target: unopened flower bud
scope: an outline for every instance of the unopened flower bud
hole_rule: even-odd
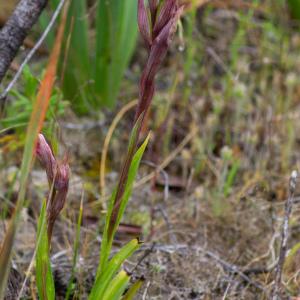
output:
[[[140,32],[144,40],[148,47],[152,46],[151,45],[151,27],[150,29],[151,21],[148,17],[148,14],[145,7],[144,0],[139,0],[138,3],[138,24]]]
[[[48,235],[49,239],[51,239],[53,227],[56,220],[59,215],[65,204],[68,191],[69,183],[69,166],[67,162],[65,161],[57,163],[55,176],[54,180],[52,196],[48,201],[50,201],[47,206],[48,226]]]
[[[48,237],[49,241],[51,240],[52,232],[55,221],[63,208],[65,203],[69,185],[69,174],[70,172],[68,163],[66,157],[62,162],[58,162],[54,156],[52,151],[50,147],[42,134],[39,134],[38,139],[36,150],[36,154],[42,166],[45,168],[50,188],[50,192],[47,201],[47,205]]]
[[[43,135],[39,133],[38,137],[36,149],[36,154],[38,159],[43,167],[45,168],[49,184],[53,183],[54,173],[56,163],[52,150],[46,141]]]
[[[148,0],[151,13],[151,14],[155,15],[156,12],[158,8],[158,2],[160,1],[156,0]]]
[[[148,1],[149,5],[145,8],[144,0],[139,0],[138,5],[138,23],[141,34],[147,45],[149,52],[148,60],[140,81],[140,99],[136,113],[135,120],[136,122],[140,116],[148,110],[155,90],[155,76],[167,52],[171,38],[176,29],[177,21],[183,10],[183,7],[178,4],[178,0],[163,0],[165,1],[151,0]]]

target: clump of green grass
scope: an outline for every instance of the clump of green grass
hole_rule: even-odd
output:
[[[72,0],[70,6],[64,42],[64,50],[61,58],[62,88],[65,98],[69,100],[72,104],[73,109],[80,114],[88,113],[106,107],[112,108],[115,106],[124,74],[135,49],[137,34],[137,24],[136,20],[137,10],[137,0],[128,0],[124,1],[114,0],[102,0],[92,1],[92,8],[89,8],[86,1],[78,0]],[[44,13],[41,23],[43,29],[48,23],[48,17]],[[94,38],[90,38],[91,22],[95,31]],[[54,40],[51,36],[47,43],[52,44]],[[95,18],[91,20],[93,14],[92,9],[95,8]]]

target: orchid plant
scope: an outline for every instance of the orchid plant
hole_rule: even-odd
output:
[[[166,54],[176,28],[177,22],[184,8],[178,4],[178,0],[149,0],[146,6],[144,0],[138,0],[138,25],[148,51],[148,58],[141,77],[139,85],[139,99],[135,115],[133,127],[126,157],[121,170],[118,184],[113,193],[110,199],[101,246],[100,259],[95,282],[89,298],[90,300],[99,299],[104,299],[104,296],[111,286],[119,286],[120,296],[125,289],[129,281],[130,275],[122,271],[114,277],[117,271],[126,258],[139,248],[139,242],[136,240],[132,241],[123,247],[118,254],[109,260],[114,237],[122,217],[131,193],[134,181],[139,165],[141,159],[149,139],[149,135],[138,149],[140,134],[142,129],[155,92],[155,77]],[[118,255],[118,263],[114,262]],[[109,283],[117,281],[114,285]]]
[[[177,0],[148,0],[147,6],[143,0],[138,0],[138,23],[140,31],[148,51],[148,58],[139,82],[139,98],[126,157],[122,165],[118,183],[111,196],[108,207],[100,252],[100,257],[95,280],[88,298],[90,300],[132,299],[143,282],[142,278],[138,280],[124,293],[129,284],[131,275],[122,268],[124,261],[134,253],[141,245],[138,239],[134,239],[121,248],[115,255],[111,257],[111,250],[115,234],[122,218],[131,193],[140,162],[149,140],[149,135],[144,141],[140,141],[141,132],[155,92],[155,77],[166,54],[176,28],[177,21],[183,9]],[[50,248],[53,228],[56,220],[65,204],[69,185],[70,168],[66,157],[61,161],[56,158],[51,148],[42,134],[39,134],[35,150],[36,156],[45,170],[49,185],[49,192],[42,206],[38,224],[36,254],[36,282],[40,299],[55,300],[55,285],[51,269]],[[72,292],[69,287],[67,293],[69,299]],[[40,131],[36,128],[36,134]],[[77,227],[80,228],[80,220]],[[72,287],[72,281],[69,286]]]

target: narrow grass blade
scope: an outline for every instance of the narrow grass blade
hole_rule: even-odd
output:
[[[120,222],[132,191],[133,184],[136,176],[141,159],[149,140],[149,135],[140,147],[136,152],[133,157],[130,165],[127,178],[125,182],[121,182],[118,187],[120,190],[120,184],[123,185],[124,190],[118,200],[117,195],[117,188],[113,193],[109,204],[103,236],[101,246],[100,261],[98,270],[97,275],[98,274],[107,268],[106,267],[110,253],[114,236],[115,233]],[[129,152],[133,146],[133,141],[130,141]],[[133,136],[135,135],[133,130]]]
[[[100,95],[101,104],[111,107],[114,107],[119,91],[121,81],[125,70],[132,55],[135,46],[137,35],[137,0],[128,0],[124,1],[114,0],[99,0],[98,4],[96,24],[96,46],[95,67],[94,74],[96,94]]]
[[[60,47],[63,35],[66,17],[66,8],[58,31],[55,44],[51,54],[44,78],[42,81],[33,109],[28,126],[20,174],[20,187],[14,213],[9,224],[8,229],[1,246],[0,255],[0,299],[4,299],[5,290],[9,271],[13,245],[15,234],[19,220],[21,210],[23,206],[26,192],[27,182],[32,162],[33,156],[38,134],[41,130],[46,114],[51,95],[52,89],[54,84],[58,59],[60,52]]]
[[[150,136],[149,134],[143,143],[134,155],[129,169],[128,176],[124,193],[122,198],[120,202],[120,207],[117,216],[116,222],[111,224],[112,228],[112,236],[110,237],[112,240],[115,233],[123,215],[128,202],[129,198],[132,193],[132,189],[142,157],[149,141]]]
[[[89,44],[89,39],[88,35],[89,31],[87,5],[86,1],[78,0],[71,0],[66,26],[65,35],[63,41],[63,48],[66,55],[67,56],[61,57],[59,69],[64,76],[62,76],[62,87],[65,97],[71,102],[74,109],[78,114],[85,113],[89,111],[88,107],[92,106],[93,102],[92,92],[90,91],[89,82],[91,78],[92,71],[89,54],[90,53]],[[43,30],[47,25],[50,19],[45,11],[40,20],[40,26]],[[54,44],[54,35],[50,33],[46,41],[48,46],[52,47]],[[55,7],[58,0],[53,0],[53,2],[49,3],[51,8]]]
[[[77,0],[73,0],[70,9],[68,19],[64,44],[64,49],[69,48],[67,59],[61,65],[64,74],[63,85],[64,96],[71,101],[73,107],[78,114],[84,114],[89,112],[93,109],[98,109],[102,106],[114,107],[118,96],[122,79],[136,45],[137,35],[137,0],[128,0],[124,1],[116,0],[97,0],[96,10],[95,43],[93,44],[89,43],[89,22],[87,5],[87,1]],[[45,13],[41,19],[40,25],[43,29],[47,23],[48,18]],[[53,37],[48,36],[48,44],[53,45]],[[89,50],[93,48],[94,52]],[[89,53],[93,53],[92,57]]]
[[[289,6],[291,14],[296,20],[300,20],[300,1],[298,0],[287,0],[287,2]]]
[[[298,242],[290,249],[286,257],[284,264],[284,270],[287,270],[292,268],[293,262],[295,260],[297,260],[297,254],[299,253],[300,247],[300,242]]]
[[[124,261],[129,257],[140,247],[140,243],[136,238],[124,246],[108,263],[104,271],[96,277],[96,280],[91,291],[90,295],[88,299],[93,300],[102,299],[103,295],[110,284],[113,277],[117,272],[120,268]]]
[[[49,248],[47,232],[47,226],[46,205],[46,201],[44,201],[41,211],[38,224],[37,236],[38,246],[37,244],[36,263],[36,279],[38,290],[39,298],[43,300],[55,300],[55,289],[54,282],[51,269],[51,264],[49,254]]]
[[[83,198],[84,194],[82,192],[82,195],[79,213],[78,219],[77,223],[76,236],[74,243],[74,252],[72,266],[71,275],[67,289],[67,291],[65,299],[68,300],[70,297],[72,291],[72,287],[75,274],[75,272],[79,250],[80,235],[81,229],[82,220],[83,212]]]
[[[194,60],[195,54],[197,49],[195,44],[193,41],[194,37],[193,35],[193,31],[195,27],[196,18],[197,14],[197,9],[193,8],[191,12],[189,12],[186,16],[186,32],[185,37],[186,41],[189,46],[186,48],[186,52],[184,60],[184,64],[183,68],[184,70],[185,84],[184,92],[183,101],[184,106],[187,107],[187,102],[191,92],[191,88],[188,85],[188,80],[190,79],[191,69],[194,62]]]
[[[119,300],[127,287],[130,279],[130,276],[123,270],[121,270],[118,274],[112,281],[110,285],[107,289],[103,297],[104,298],[99,298],[99,300]]]
[[[88,107],[91,106],[91,100],[87,96],[91,96],[89,79],[90,80],[91,67],[92,65],[89,59],[89,45],[88,28],[89,30],[87,12],[86,1],[80,0],[73,0],[70,6],[66,30],[65,42],[67,41],[69,35],[71,35],[68,53],[68,57],[66,59],[64,73],[63,88],[64,94],[67,99],[71,101],[72,105],[76,112],[80,114],[88,112]],[[63,46],[67,48],[67,45]]]
[[[140,289],[144,282],[144,278],[142,278],[133,283],[122,299],[123,300],[133,300],[139,289]]]
[[[40,32],[44,32],[44,31],[47,27],[51,19],[50,15],[49,14],[49,10],[47,9],[45,10],[44,10],[40,17],[38,24],[39,26]],[[47,46],[52,48],[54,44],[55,40],[55,33],[53,30],[49,32],[45,40]],[[50,7],[53,12],[58,5],[59,3],[59,0],[51,0],[48,5],[48,7],[49,9]]]
[[[226,181],[223,189],[223,193],[226,198],[230,193],[231,189],[231,188],[233,184],[237,174],[240,166],[240,162],[239,161],[235,161],[230,169],[226,178]]]

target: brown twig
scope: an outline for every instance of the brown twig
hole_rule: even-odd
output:
[[[7,71],[12,61],[15,57],[19,49],[23,43],[25,38],[32,27],[37,21],[41,13],[45,7],[48,1],[46,0],[21,0],[20,2],[7,22],[0,32],[0,82],[1,82]]]
[[[295,192],[298,175],[297,171],[293,171],[290,178],[289,187],[289,196],[286,202],[285,207],[285,212],[284,219],[281,236],[281,243],[280,250],[275,276],[275,284],[272,297],[272,300],[281,300],[280,291],[282,276],[283,267],[287,250],[287,245],[289,233],[289,221],[292,210],[292,208],[294,200],[294,194]]]

